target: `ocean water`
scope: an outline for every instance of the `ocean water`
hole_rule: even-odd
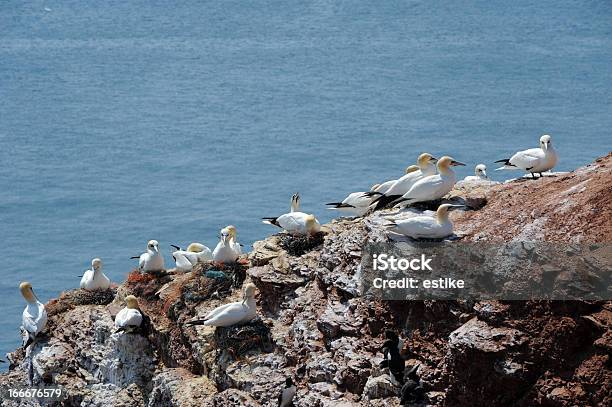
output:
[[[20,344],[18,328],[24,303],[17,289],[19,281],[30,280],[40,298],[45,301],[76,285],[93,257],[103,258],[106,274],[120,282],[137,262],[128,258],[141,253],[149,239],[158,239],[170,264],[170,243],[182,245],[198,240],[214,247],[220,227],[235,223],[241,241],[247,245],[277,231],[259,220],[286,212],[292,192],[301,192],[303,208],[327,222],[334,215],[322,203],[342,199],[348,192],[368,189],[374,182],[397,177],[424,150],[436,155],[449,154],[470,166],[460,169],[460,177],[470,174],[474,165],[484,161],[493,177],[500,180],[516,174],[493,172],[493,162],[519,149],[537,147],[540,134],[550,133],[561,157],[557,170],[571,170],[610,151],[612,120],[612,3],[607,0],[580,2],[566,0],[445,2],[441,1],[280,1],[154,2],[0,1],[0,308],[0,355]]]

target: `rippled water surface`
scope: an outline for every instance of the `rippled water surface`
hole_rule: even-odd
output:
[[[258,219],[286,212],[292,192],[302,193],[304,209],[327,221],[331,215],[321,203],[342,199],[347,192],[366,189],[376,181],[397,177],[419,152],[447,153],[471,165],[460,173],[464,177],[478,161],[489,165],[519,148],[536,147],[540,134],[551,133],[561,157],[558,170],[570,170],[608,152],[610,145],[612,78],[612,4],[608,1],[471,2],[401,1],[146,2],[0,1],[0,245],[3,254],[0,272],[0,354],[19,345],[18,329],[23,302],[16,288],[20,280],[29,280],[44,301],[79,283],[78,277],[96,255],[104,260],[107,275],[119,282],[135,263],[128,258],[141,252],[149,238],[158,239],[170,262],[169,243],[184,245],[195,240],[214,246],[219,228],[230,223],[237,225],[240,239],[247,245],[276,231]]]

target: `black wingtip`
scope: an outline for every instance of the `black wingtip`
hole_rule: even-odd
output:
[[[388,195],[390,196],[383,195],[378,199],[374,201],[376,205],[373,210],[378,210],[382,209],[388,205],[390,203],[402,197],[400,196],[402,195]]]
[[[334,206],[336,208],[355,208],[355,206],[346,203],[338,202],[334,202],[332,203],[327,203],[326,205]]]
[[[182,250],[179,246],[171,244],[169,245],[177,250]]]
[[[381,195],[381,196],[384,195],[383,193],[375,191],[367,191],[369,192],[365,192],[362,196],[370,198],[374,196]]]
[[[508,159],[502,159],[500,160],[495,161],[495,163],[505,163],[503,164],[513,166],[510,162],[510,160]]]
[[[33,338],[29,337],[28,338],[28,339],[24,345],[23,344],[23,349],[26,350],[33,342]]]
[[[188,321],[184,324],[187,326],[194,326],[203,325],[205,321],[206,320],[197,320],[193,321]]]
[[[138,259],[141,257],[139,256],[134,256],[130,257],[130,259]]]

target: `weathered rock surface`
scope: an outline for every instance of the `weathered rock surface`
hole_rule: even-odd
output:
[[[294,245],[277,235],[255,244],[247,266],[220,270],[206,265],[197,266],[192,273],[150,277],[131,272],[127,281],[108,295],[90,296],[73,291],[48,304],[50,326],[27,358],[21,350],[10,355],[12,369],[0,376],[0,385],[26,383],[31,360],[34,383],[65,385],[71,395],[65,405],[98,406],[273,406],[286,378],[291,376],[299,387],[294,406],[399,406],[399,387],[380,369],[382,337],[385,328],[401,332],[404,357],[408,366],[418,365],[426,405],[446,406],[519,405],[567,406],[576,405],[612,405],[611,341],[612,304],[600,301],[396,301],[366,300],[360,296],[360,262],[365,242],[386,242],[385,218],[420,215],[421,210],[394,211],[389,209],[360,219],[339,219],[327,225],[327,234],[315,240]],[[519,180],[502,184],[459,185],[449,196],[451,202],[465,202],[472,210],[451,213],[457,235],[450,240],[497,242],[532,240],[562,242],[610,242],[612,238],[612,154],[572,173],[535,180]],[[258,287],[259,319],[241,327],[220,330],[203,326],[188,326],[184,323],[230,301],[241,300],[235,276],[244,276]],[[115,333],[112,320],[127,294],[135,294],[147,319],[140,334]],[[560,276],[554,269],[543,272]],[[35,400],[22,405],[40,405]]]

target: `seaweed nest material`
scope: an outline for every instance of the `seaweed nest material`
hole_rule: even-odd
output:
[[[45,307],[49,316],[57,315],[75,307],[75,306],[86,305],[109,305],[114,299],[117,291],[116,288],[111,288],[107,290],[100,290],[90,291],[82,289],[76,289],[63,292],[58,299],[49,301]]]
[[[300,236],[301,235],[281,234],[280,237],[280,246],[284,249],[291,255],[296,256],[300,256],[322,244],[324,240],[325,233],[321,232],[316,233],[316,234]]]
[[[218,348],[228,350],[233,356],[241,356],[253,349],[259,349],[264,352],[269,352],[273,350],[273,342],[270,329],[261,319],[257,318],[258,319],[242,325],[236,325],[228,327],[218,327],[215,332],[215,340]]]

